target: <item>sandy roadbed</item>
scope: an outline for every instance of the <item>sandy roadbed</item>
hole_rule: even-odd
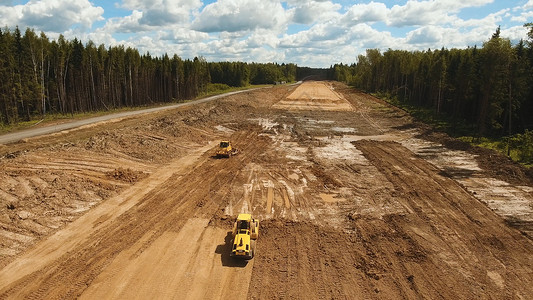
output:
[[[0,170],[0,299],[103,298],[213,299],[243,297],[250,299],[410,299],[417,298],[472,299],[526,299],[533,294],[531,225],[533,220],[533,189],[527,176],[519,168],[503,159],[497,161],[482,152],[450,146],[449,140],[413,122],[405,113],[376,99],[334,82],[307,82],[299,86],[282,86],[243,93],[210,102],[41,138],[36,138],[1,149]],[[250,212],[262,221],[256,257],[247,263],[229,258],[232,218],[241,212]],[[230,159],[214,159],[215,144],[221,139],[231,139],[241,152]],[[513,170],[513,177],[493,176],[506,169]]]

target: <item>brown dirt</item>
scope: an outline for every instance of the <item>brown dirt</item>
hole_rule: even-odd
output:
[[[221,299],[244,297],[251,299],[524,299],[533,294],[532,255],[533,188],[527,176],[517,175],[511,162],[468,148],[460,148],[444,135],[428,134],[427,128],[414,123],[403,111],[335,82],[316,82],[299,86],[281,86],[249,92],[190,107],[90,126],[2,147],[0,151],[0,299],[98,298]],[[248,262],[229,258],[232,220],[239,212],[249,212],[262,221],[256,257]],[[217,159],[213,156],[218,140],[229,138],[241,153],[229,159]]]
[[[421,129],[421,133],[418,137],[431,141],[443,144],[446,147],[453,150],[463,150],[476,155],[476,160],[486,176],[495,178],[519,185],[533,185],[533,169],[529,169],[512,160],[508,157],[494,150],[473,146],[466,142],[452,138],[444,133],[436,131],[429,127],[428,125],[417,123],[417,127]]]

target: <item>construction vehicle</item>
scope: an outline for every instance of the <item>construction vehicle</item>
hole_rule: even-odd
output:
[[[232,257],[242,258],[247,259],[252,259],[255,254],[255,244],[258,237],[259,229],[259,221],[252,218],[251,214],[239,214],[234,224],[232,233],[233,235],[232,249],[230,255]]]
[[[238,153],[238,151],[236,148],[232,147],[232,145],[230,141],[225,140],[220,142],[219,147],[216,153],[216,156],[217,158],[226,157],[228,158]]]

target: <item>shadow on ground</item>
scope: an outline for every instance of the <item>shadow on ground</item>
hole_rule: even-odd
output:
[[[223,266],[230,267],[238,267],[243,268],[244,266],[245,268],[248,263],[248,261],[243,259],[238,258],[234,258],[230,256],[233,238],[232,231],[228,231],[226,236],[225,239],[224,244],[218,245],[215,251],[215,253],[220,254],[221,256],[221,261]]]

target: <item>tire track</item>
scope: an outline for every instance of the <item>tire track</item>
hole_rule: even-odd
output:
[[[532,267],[532,262],[519,254],[533,251],[533,247],[515,230],[509,227],[494,213],[472,196],[453,180],[439,175],[439,170],[423,160],[416,158],[413,153],[399,144],[392,142],[361,141],[354,144],[378,170],[385,175],[399,193],[397,199],[413,213],[400,217],[389,218],[388,227],[393,226],[391,230],[402,233],[402,242],[409,242],[403,249],[413,249],[409,252],[402,252],[402,256],[411,257],[426,257],[436,264],[437,269],[455,273],[455,276],[445,276],[458,288],[447,296],[466,298],[472,295],[480,295],[481,287],[490,287],[495,296],[505,298],[516,292],[523,296],[533,291],[530,287],[523,286],[525,278],[509,274],[507,270],[511,270],[515,274],[526,274]],[[426,287],[426,291],[433,289],[444,291],[446,287],[439,287],[439,281],[435,278],[431,280],[413,281],[414,285],[419,284]],[[500,276],[514,279],[507,281],[505,290],[487,276],[486,271],[501,273]],[[359,232],[375,232],[366,226],[360,228]],[[389,252],[384,246],[378,248],[383,255]],[[427,271],[421,271],[429,278],[433,278]],[[483,265],[485,271],[479,269],[479,264]],[[431,297],[443,296],[434,293]],[[502,270],[501,265],[507,266]]]
[[[197,165],[191,168],[184,174],[176,174],[161,185],[147,194],[141,201],[129,209],[108,226],[99,229],[89,236],[88,243],[78,246],[42,269],[38,270],[2,289],[0,293],[0,298],[14,297],[19,298],[41,299],[46,298],[77,298],[114,258],[124,249],[128,249],[144,237],[143,245],[134,255],[139,255],[164,233],[170,230],[179,231],[190,216],[206,216],[210,218],[216,214],[220,207],[224,207],[232,185],[242,166],[244,161],[261,152],[262,147],[257,147],[255,151],[243,154],[238,160],[223,161],[210,159],[210,153],[204,154]],[[236,140],[245,139],[253,145],[255,140],[259,146],[261,138],[252,132],[247,132],[241,137],[237,136]],[[219,165],[225,163],[224,168]],[[227,198],[223,201],[217,200]]]

